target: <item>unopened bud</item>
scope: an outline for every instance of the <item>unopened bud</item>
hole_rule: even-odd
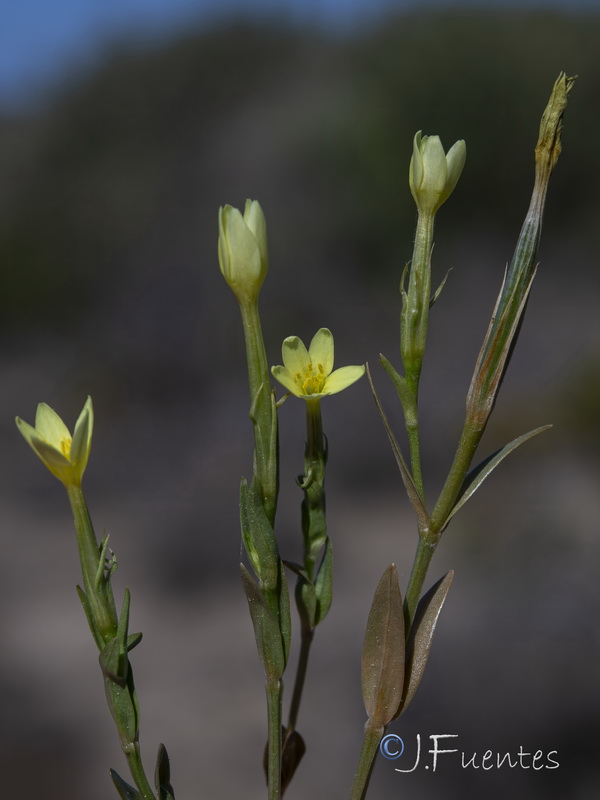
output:
[[[457,141],[446,154],[438,136],[422,136],[420,131],[415,134],[413,145],[413,155],[410,163],[409,180],[411,192],[421,214],[433,215],[451,194],[455,187],[463,169],[466,157],[466,146],[464,140]]]
[[[268,269],[268,256],[266,224],[263,212],[258,202],[247,199],[243,215],[237,208],[227,205],[219,209],[219,232],[218,249],[220,269],[226,281],[240,302],[248,302],[257,298]]]

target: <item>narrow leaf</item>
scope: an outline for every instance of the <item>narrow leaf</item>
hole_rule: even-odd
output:
[[[332,577],[333,557],[331,541],[327,538],[325,550],[317,575],[315,583],[317,606],[315,624],[322,622],[331,608],[333,590]]]
[[[376,589],[367,624],[362,655],[362,690],[364,703],[367,714],[375,725],[386,726],[394,716],[402,699],[404,676],[404,662],[405,650],[403,609],[396,568],[393,563],[385,571]]]
[[[412,394],[408,388],[404,376],[400,375],[388,359],[384,355],[380,353],[379,358],[381,364],[390,378],[395,388],[403,408],[405,410],[412,407],[414,404],[414,399]]]
[[[142,794],[136,789],[131,786],[122,779],[115,770],[111,769],[110,774],[114,784],[122,800],[144,800]]]
[[[448,270],[441,283],[436,291],[430,301],[429,308],[430,306],[430,310],[438,299],[445,285],[451,270]]]
[[[429,527],[429,517],[424,505],[420,497],[404,458],[390,426],[375,389],[369,369],[367,364],[367,373],[373,395],[391,445],[410,501],[416,513],[419,527],[422,530]]]
[[[516,438],[511,442],[488,457],[471,471],[465,479],[459,498],[446,520],[442,529],[446,527],[449,521],[472,496],[491,473],[501,462],[504,458],[526,441],[532,438],[538,434],[552,427],[552,425],[546,425],[537,428]]]
[[[429,656],[433,636],[438,618],[454,576],[454,572],[450,571],[437,582],[420,600],[407,644],[407,668],[406,673],[407,687],[394,719],[404,712],[412,700],[422,679]]]
[[[273,680],[278,680],[283,673],[285,666],[285,659],[282,644],[282,640],[277,619],[271,610],[258,586],[244,565],[240,564],[242,583],[246,596],[255,634],[258,653],[266,675]]]
[[[259,481],[254,478],[249,488],[244,477],[240,487],[240,516],[242,536],[245,548],[253,568],[263,587],[274,590],[277,584],[278,562],[278,553],[273,528],[266,515]]]
[[[168,754],[165,746],[161,743],[159,746],[154,777],[155,781],[155,785],[158,792],[159,800],[174,800],[174,791],[170,781],[170,766]]]

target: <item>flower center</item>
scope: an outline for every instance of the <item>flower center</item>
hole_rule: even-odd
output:
[[[317,394],[321,392],[325,383],[326,377],[323,365],[319,362],[315,368],[310,361],[305,370],[304,375],[298,371],[295,377],[305,395]]]
[[[60,449],[67,459],[70,455],[71,450],[72,438],[70,437],[65,437],[60,440]]]

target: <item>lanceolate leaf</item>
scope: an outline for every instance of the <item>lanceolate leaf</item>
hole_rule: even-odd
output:
[[[537,428],[529,432],[518,437],[497,451],[482,462],[469,473],[465,479],[459,498],[446,520],[443,527],[445,528],[450,520],[464,504],[468,501],[494,469],[499,465],[504,458],[523,443],[540,433],[552,427],[552,425],[546,425]]]
[[[142,794],[136,789],[131,786],[121,778],[115,770],[111,769],[110,774],[114,784],[122,800],[143,800]]]
[[[396,568],[393,563],[385,571],[376,589],[367,624],[362,656],[362,689],[365,708],[368,716],[377,725],[386,726],[394,716],[402,698],[404,677],[404,661],[405,649],[403,609]]]
[[[375,389],[368,365],[367,367],[367,373],[373,395],[396,459],[408,496],[417,516],[418,524],[420,529],[426,529],[429,525],[429,518],[401,451],[393,432],[390,426]]]
[[[155,784],[158,794],[159,800],[174,800],[174,791],[170,781],[170,766],[168,754],[164,744],[160,743],[159,747],[154,777],[155,779]]]
[[[318,570],[315,586],[317,602],[315,625],[323,621],[330,609],[332,601],[332,549],[331,540],[327,538],[324,555]]]
[[[285,666],[285,658],[282,643],[282,639],[277,618],[267,603],[262,592],[244,565],[240,564],[242,582],[247,599],[256,639],[258,653],[267,677],[272,680],[278,680],[283,673]]]
[[[414,697],[423,675],[429,656],[433,636],[438,618],[453,579],[454,572],[450,571],[431,588],[420,600],[407,644],[407,665],[405,681],[407,687],[394,719],[404,712]]]

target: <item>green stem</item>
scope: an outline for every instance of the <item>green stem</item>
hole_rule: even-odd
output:
[[[136,785],[145,800],[156,800],[155,795],[147,779],[143,766],[140,752],[139,745],[136,741],[133,746],[133,750],[128,752],[124,750],[130,771]]]
[[[304,627],[301,634],[301,644],[292,697],[288,719],[287,730],[288,736],[296,727],[297,721],[307,670],[310,651],[314,635],[314,628]]]
[[[372,721],[368,720],[365,726],[362,747],[351,793],[351,800],[363,800],[366,795],[378,747],[385,730],[383,726],[375,726]]]
[[[276,423],[271,396],[270,379],[257,302],[252,301],[247,303],[240,303],[246,350],[251,406],[251,414],[254,430],[256,471],[262,487],[265,511],[270,522],[274,523],[278,489],[277,454],[273,452],[273,427]]]
[[[282,681],[278,680],[273,682],[267,681],[266,686],[268,722],[267,782],[268,786],[268,800],[280,800],[281,796],[281,749],[282,727]]]
[[[117,636],[118,618],[112,594],[108,595],[103,591],[105,584],[98,580],[98,576],[103,574],[104,565],[100,562],[100,551],[84,496],[80,486],[67,485],[66,488],[74,519],[84,587],[97,629],[102,635],[105,642]]]
[[[422,536],[420,536],[407,588],[404,602],[405,634],[406,638],[408,638],[415,615],[421,594],[422,589],[430,563],[437,546],[437,542],[429,542]]]
[[[432,512],[430,523],[430,531],[439,537],[448,517],[455,504],[483,433],[484,427],[472,422],[467,418],[465,422],[452,466]]]

